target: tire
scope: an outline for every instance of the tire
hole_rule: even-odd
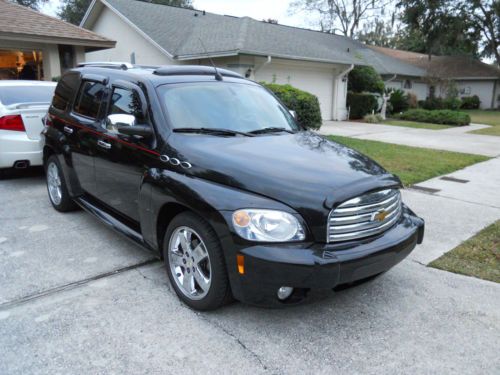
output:
[[[175,217],[169,225],[165,233],[163,243],[163,253],[166,269],[170,282],[179,298],[187,305],[196,310],[205,311],[217,309],[231,300],[231,294],[223,252],[217,235],[208,223],[191,212],[183,212]]]
[[[50,202],[55,209],[60,212],[65,212],[72,211],[78,208],[76,204],[72,199],[69,194],[59,161],[55,155],[51,155],[48,159],[45,166],[47,189]]]

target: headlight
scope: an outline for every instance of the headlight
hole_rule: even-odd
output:
[[[233,225],[238,235],[245,239],[253,241],[274,242],[298,241],[306,239],[303,227],[295,217],[288,213],[280,211],[259,209],[242,209],[234,212],[232,217]]]

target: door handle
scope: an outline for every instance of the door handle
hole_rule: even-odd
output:
[[[67,134],[71,134],[73,133],[73,129],[67,126],[64,126],[63,128],[64,132],[69,133]]]
[[[101,140],[98,140],[97,145],[105,149],[111,149],[111,147],[112,147],[110,143],[105,142]]]

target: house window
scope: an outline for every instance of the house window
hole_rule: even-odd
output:
[[[412,87],[412,81],[410,80],[405,80],[403,86],[404,89],[411,89]]]

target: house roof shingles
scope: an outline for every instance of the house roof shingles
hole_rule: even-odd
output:
[[[28,40],[33,37],[38,38],[64,42],[66,39],[69,45],[76,41],[79,44],[92,47],[101,47],[105,48],[114,47],[115,42],[90,31],[63,21],[56,18],[45,15],[36,11],[4,0],[0,0],[0,39],[2,35],[18,38],[25,38]]]
[[[362,44],[347,37],[310,30],[268,23],[245,17],[226,16],[194,10],[129,0],[103,0],[135,25],[161,47],[178,59],[196,59],[207,55],[215,56],[227,54],[247,54],[278,57],[301,60],[346,64],[371,65],[381,74],[398,74],[421,77],[425,72],[421,69],[404,63],[399,60],[374,51]]]
[[[407,51],[397,50],[383,47],[369,46],[373,50],[391,57],[399,59],[404,62],[418,67],[425,70],[429,76],[451,79],[466,78],[500,78],[500,69],[492,65],[486,64],[476,59],[466,56],[438,56],[432,55],[429,61],[429,55]]]

